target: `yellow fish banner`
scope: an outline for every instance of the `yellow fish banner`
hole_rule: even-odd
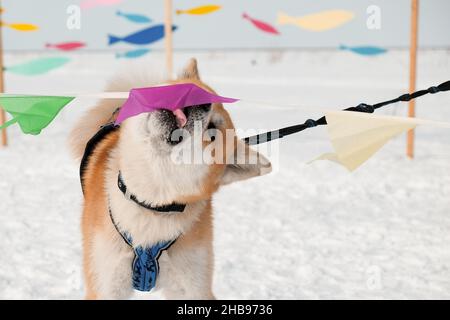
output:
[[[390,140],[402,133],[414,128],[420,124],[428,124],[443,127],[450,128],[450,123],[431,121],[414,118],[407,118],[388,116],[383,116],[357,112],[344,111],[326,112],[327,127],[330,139],[335,152],[324,154],[312,161],[321,160],[329,160],[339,163],[352,172],[364,163],[386,144]]]
[[[184,10],[176,10],[176,14],[183,14],[198,15],[202,15],[211,13],[220,9],[221,9],[221,6],[217,5],[203,5],[205,6],[201,6],[190,9]]]
[[[11,24],[3,22],[0,22],[0,26],[4,27],[8,27],[15,30],[25,32],[38,30],[38,27],[32,24],[18,23],[11,23]]]
[[[294,17],[290,16],[285,13],[281,12],[278,15],[278,24],[283,25],[290,24],[311,31],[324,31],[336,28],[348,22],[354,18],[354,13],[350,11],[342,10],[331,10],[307,15],[300,17]]]

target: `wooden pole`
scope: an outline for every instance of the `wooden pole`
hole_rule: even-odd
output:
[[[173,73],[173,54],[172,31],[172,13],[173,11],[172,0],[164,0],[165,12],[165,17],[164,21],[165,29],[165,47],[166,67],[168,76],[172,79]]]
[[[0,93],[4,93],[4,73],[3,54],[3,50],[2,27],[0,27]],[[8,143],[6,127],[5,129],[1,130],[1,145],[6,147]],[[0,107],[0,125],[3,125],[6,121],[6,115],[4,110]],[[1,0],[0,2],[0,9],[1,7]]]
[[[417,64],[417,52],[418,26],[418,22],[419,0],[411,0],[411,18],[410,53],[410,67],[409,88],[410,94],[416,90]],[[407,156],[412,159],[414,155],[415,130],[410,130],[407,135]],[[415,100],[410,100],[409,104],[408,117],[415,117]]]

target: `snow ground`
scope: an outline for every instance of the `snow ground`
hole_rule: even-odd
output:
[[[309,166],[306,162],[331,149],[324,128],[317,128],[272,144],[274,151],[279,150],[279,156],[271,154],[278,169],[271,175],[223,188],[215,198],[215,294],[222,299],[252,299],[419,298],[450,299],[450,133],[448,129],[420,127],[417,132],[417,158],[413,161],[404,158],[405,136],[391,142],[365,165],[352,174],[333,163],[319,161]],[[77,165],[71,160],[66,144],[67,135],[73,123],[94,101],[75,101],[61,113],[57,120],[39,136],[23,136],[16,127],[9,130],[11,146],[0,150],[0,299],[77,299],[83,297],[79,220],[81,199]],[[185,52],[176,54],[177,67],[190,56],[197,56],[203,78],[223,95],[267,102],[273,106],[245,102],[228,107],[238,128],[270,129],[300,122],[319,115],[326,109],[337,109],[366,102],[371,104],[406,92],[408,57],[407,51],[393,51],[376,58],[359,57],[346,52],[308,50],[293,52]],[[109,76],[126,63],[114,60],[113,54],[73,54],[73,60],[67,67],[40,77],[7,76],[7,92],[81,92],[101,90]],[[427,87],[447,80],[450,73],[450,51],[422,51],[419,56],[419,87]],[[423,118],[450,122],[450,93],[422,97],[418,102],[418,115]],[[36,56],[32,53],[7,55],[6,64],[20,63]],[[163,65],[160,53],[155,53],[147,59],[138,60],[143,65]],[[406,107],[400,104],[382,111],[387,114],[405,115]],[[306,106],[294,108],[286,105]]]

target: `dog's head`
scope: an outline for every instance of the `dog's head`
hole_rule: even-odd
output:
[[[128,119],[122,124],[120,142],[121,156],[120,165],[127,179],[132,179],[131,183],[146,193],[153,203],[167,204],[173,201],[187,203],[209,198],[217,190],[219,186],[265,174],[271,171],[271,164],[266,158],[250,148],[236,136],[235,129],[229,114],[224,108],[222,104],[215,103],[206,105],[187,107],[176,112],[161,110],[149,113],[144,113]],[[197,61],[192,59],[175,81],[170,81],[169,84],[182,83],[193,83],[212,93],[216,93],[211,88],[201,81],[197,67]]]

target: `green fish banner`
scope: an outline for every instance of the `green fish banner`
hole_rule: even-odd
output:
[[[0,106],[13,117],[12,119],[0,126],[0,130],[5,128],[13,124],[18,123],[23,133],[35,135],[39,134],[41,130],[48,126],[61,110],[63,108],[76,98],[75,97],[57,96],[31,96],[9,95],[2,95],[0,98]]]
[[[63,66],[69,62],[71,58],[63,57],[50,57],[48,58],[43,58],[32,60],[23,64],[7,67],[4,69],[8,72],[26,76],[33,76],[45,74],[53,70]]]

